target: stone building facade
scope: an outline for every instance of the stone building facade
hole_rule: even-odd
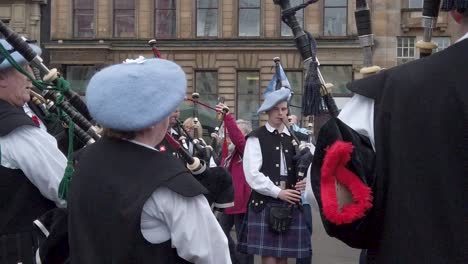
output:
[[[14,31],[19,33],[27,37],[28,39],[33,40],[40,42],[41,28],[41,23],[42,19],[41,14],[41,6],[45,5],[49,2],[46,0],[2,0],[0,3],[0,20],[10,26]]]
[[[146,57],[153,56],[147,40],[155,38],[162,57],[174,61],[183,67],[187,75],[189,96],[192,92],[199,92],[202,100],[214,105],[219,96],[223,96],[236,117],[252,120],[255,126],[266,117],[254,114],[262,99],[262,94],[274,73],[273,57],[280,57],[282,65],[295,92],[293,105],[300,106],[303,81],[303,65],[290,33],[281,23],[279,6],[275,5],[273,0],[64,0],[51,1],[51,11],[50,40],[43,40],[44,47],[50,52],[50,66],[59,68],[76,89],[83,92],[87,81],[94,72],[105,66],[142,55]],[[316,38],[321,68],[326,81],[335,84],[333,91],[340,107],[351,95],[345,88],[346,82],[362,77],[359,72],[363,62],[362,53],[357,36],[354,16],[355,0],[322,0],[295,14],[303,21],[303,27]],[[422,0],[369,0],[376,43],[374,55],[374,64],[387,68],[418,57],[414,43],[422,38],[421,15]],[[445,46],[454,42],[459,35],[454,31],[451,19],[442,11],[434,34]],[[214,113],[202,110],[202,122],[214,127]],[[182,109],[189,115],[189,105],[183,105]],[[302,0],[290,0],[294,4],[302,3]],[[300,114],[300,109],[293,107],[293,112]]]

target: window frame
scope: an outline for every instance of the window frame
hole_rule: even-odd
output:
[[[288,73],[300,73],[299,75],[301,76],[300,81],[300,85],[299,83],[300,88],[300,92],[299,94],[295,91],[294,90],[291,86],[293,93],[294,91],[293,98],[298,95],[302,96],[299,104],[297,107],[293,107],[291,108],[298,109],[299,109],[299,114],[293,113],[294,114],[298,117],[299,125],[298,123],[299,127],[302,123],[304,117],[302,113],[302,99],[304,95],[304,78],[305,80],[304,70],[302,69],[284,69],[284,71],[289,82],[292,87],[291,80],[293,78],[289,78]]]
[[[433,36],[432,39],[432,41],[438,45],[440,43],[434,40],[438,39],[442,39],[447,40],[448,43],[447,44],[445,47],[439,47],[439,46],[435,49],[433,49],[433,53],[435,53],[443,50],[447,48],[452,44],[451,42],[451,38],[448,36]]]
[[[92,76],[103,68],[103,65],[93,64],[62,64],[61,67],[63,74],[64,78],[68,80],[70,83],[70,88],[76,92],[81,96],[83,96],[87,93],[85,93],[87,85],[89,82]],[[72,80],[69,75],[70,74],[68,66],[69,67],[78,67],[93,67],[94,69],[94,73],[91,73],[91,75],[89,79],[84,81],[86,81],[86,82],[84,87],[81,87],[82,89],[78,91],[75,89],[73,89]]]
[[[237,1],[237,37],[242,38],[257,38],[261,36],[262,36],[262,2],[261,0],[257,0],[259,1],[259,3],[258,7],[242,7],[242,9],[240,5],[240,1]],[[257,10],[257,8],[259,12],[258,21],[258,29],[259,27],[258,35],[241,36],[240,34],[241,30],[240,24],[241,20],[240,18],[241,8],[242,10]]]
[[[199,7],[199,0],[196,0],[195,3],[195,24],[194,22],[195,30],[195,34],[196,38],[217,38],[219,37],[220,25],[219,26],[220,21],[219,18],[220,14],[219,9],[220,9],[219,0],[217,3],[217,7],[215,8],[211,8]],[[214,36],[204,36],[206,35],[200,36],[198,34],[198,24],[199,10],[208,10],[211,9],[215,9],[217,14],[216,17],[216,35]]]
[[[416,37],[414,36],[397,36],[396,39],[396,59],[397,65],[400,65],[413,60],[417,59],[416,48]],[[413,50],[413,57],[409,56],[411,47],[409,42],[407,46],[405,46],[403,42],[402,44],[404,45],[400,46],[399,47],[399,42],[400,38],[402,40],[412,40],[413,44],[412,48]],[[408,49],[408,56],[403,56],[404,52],[404,49]],[[401,51],[402,56],[399,56],[399,50],[400,48],[402,52]]]
[[[72,3],[72,24],[73,30],[72,28],[74,38],[85,39],[92,39],[96,37],[96,18],[97,20],[96,13],[96,0],[93,0],[93,7],[92,9],[84,8],[76,8],[75,5],[78,0],[73,0]],[[85,36],[79,36],[79,30],[77,25],[76,12],[78,10],[92,10],[93,16],[92,23],[94,24],[92,30],[92,36],[87,37]]]
[[[408,0],[407,3],[409,9],[421,9],[423,8],[424,0],[419,0],[420,2],[420,6],[411,6],[411,1],[413,0]]]
[[[344,0],[346,1],[346,5],[344,6],[326,6],[327,0],[324,0],[323,5],[322,27],[322,32],[323,36],[333,38],[340,38],[347,37],[349,33],[348,20],[349,4],[349,0]],[[325,31],[325,18],[326,9],[338,9],[340,8],[345,8],[345,27],[346,27],[344,35],[327,35]]]
[[[204,96],[211,95],[215,95],[217,100],[219,96],[219,73],[218,69],[206,68],[208,69],[198,69],[194,70],[193,75],[193,91],[197,93],[199,93],[200,97],[199,100],[204,103],[211,104],[213,104]],[[207,94],[206,92],[199,92],[197,85],[197,73],[205,73],[207,72],[215,73],[214,74],[216,81],[213,85],[215,89],[215,93],[211,93]],[[205,120],[202,120],[202,115],[200,114],[200,110],[205,108],[201,108],[197,105],[199,114],[198,117],[202,125],[203,129],[203,136],[208,136],[209,134],[210,133],[214,131],[215,126],[211,126],[214,125],[219,121],[208,120],[216,123],[209,122],[205,122]],[[212,112],[211,110],[207,109],[207,112]],[[212,123],[211,125],[209,124]]]
[[[113,28],[112,33],[113,38],[123,39],[136,38],[137,36],[137,0],[130,0],[134,2],[134,8],[132,9],[117,9],[115,3],[119,0],[114,0],[112,1],[113,5],[112,9],[113,13],[112,19],[113,23],[112,24]],[[129,10],[133,10],[134,25],[133,26],[133,36],[127,36],[121,37],[123,36],[117,36],[116,28],[116,10]],[[125,0],[127,1],[129,0]]]
[[[240,109],[238,104],[239,100],[239,95],[250,95],[247,93],[239,93],[239,73],[249,73],[247,72],[257,73],[258,78],[257,97],[257,99],[256,97],[258,107],[260,107],[261,103],[262,92],[261,79],[261,71],[258,69],[242,69],[242,68],[236,70],[236,88],[235,99],[236,119],[243,118],[239,116],[239,109]],[[256,120],[252,119],[244,119],[251,122],[252,124],[252,128],[256,128],[255,125],[258,127],[260,116],[259,114],[255,114],[257,115],[257,119]]]
[[[153,33],[156,38],[161,39],[173,39],[177,37],[177,26],[178,28],[177,21],[177,1],[173,0],[174,2],[174,8],[158,8],[156,3],[160,0],[154,0],[153,3],[153,26],[154,28]],[[156,15],[158,10],[173,10],[174,14],[173,15],[174,28],[175,26],[174,32],[169,34],[171,36],[161,36],[157,34],[157,17]]]
[[[325,64],[320,66],[323,70],[323,67],[328,67],[332,66],[341,67],[348,67],[351,71],[351,79],[345,83],[347,83],[353,81],[355,78],[355,73],[352,64]],[[336,92],[332,91],[332,96],[336,97],[340,97],[349,98],[353,96],[353,92],[349,91],[349,93]],[[330,83],[332,83],[336,88],[336,83],[335,83],[331,81]],[[327,81],[326,79],[324,80]],[[325,78],[327,77],[323,77]]]

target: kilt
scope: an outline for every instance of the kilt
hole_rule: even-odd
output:
[[[270,209],[272,204],[283,204],[287,206],[286,202],[275,200],[269,202],[261,212],[256,213],[249,206],[240,230],[238,245],[238,250],[243,253],[281,258],[303,258],[311,256],[311,234],[306,225],[303,212],[296,206],[293,209],[291,225],[289,230],[281,234],[276,233],[270,230],[268,223]]]

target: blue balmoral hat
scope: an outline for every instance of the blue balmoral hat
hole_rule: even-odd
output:
[[[6,50],[10,52],[10,54],[15,61],[20,65],[28,63],[28,61],[19,53],[4,39],[0,39],[0,43]],[[12,67],[8,60],[1,55],[0,56],[0,71],[5,70]],[[28,45],[39,55],[41,55],[42,51],[41,50],[38,46],[31,44]]]
[[[466,11],[467,8],[468,10],[468,0],[444,0],[442,4],[442,5],[441,9],[445,11],[457,10],[458,12],[462,13]]]
[[[126,62],[108,67],[95,74],[91,79],[87,87],[86,94],[86,102],[92,117],[99,123],[105,127],[121,131],[136,131],[147,128],[157,123],[174,111],[184,98],[186,91],[186,79],[184,71],[176,63],[162,59],[146,59],[140,56],[140,58],[133,60],[127,60]]]
[[[291,94],[291,93],[290,89],[286,88],[282,88],[277,90],[276,90],[267,94],[264,101],[260,107],[257,111],[257,113],[267,112],[268,111],[272,108],[279,103],[283,102],[288,100]]]

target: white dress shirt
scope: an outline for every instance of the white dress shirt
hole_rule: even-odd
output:
[[[67,160],[57,147],[57,143],[56,139],[45,131],[45,125],[41,128],[30,126],[23,126],[16,129],[7,135],[0,138],[1,157],[0,164],[6,168],[15,169],[20,169],[31,182],[31,183],[37,187],[43,196],[52,201],[59,207],[66,207],[66,202],[58,197],[58,188],[64,174],[65,168],[67,164]],[[25,108],[26,113],[30,116],[34,115],[29,108]]]
[[[141,216],[141,231],[144,238],[150,243],[157,244],[170,240],[172,244],[176,249],[179,256],[191,262],[206,264],[231,263],[227,239],[218,222],[213,214],[209,205],[206,199],[202,194],[195,197],[185,197],[176,193],[165,187],[160,187],[155,190],[151,196],[144,204]],[[128,141],[158,151],[151,146],[132,140]]]
[[[246,142],[244,153],[243,166],[245,176],[246,180],[250,187],[261,194],[275,198],[277,198],[281,190],[281,188],[273,183],[268,176],[264,175],[260,170],[263,162],[260,144],[258,137],[249,137]],[[287,170],[285,166],[286,162],[282,151],[280,151],[280,175],[287,175]],[[267,122],[265,125],[266,129],[270,132],[274,132],[275,128],[273,127]],[[283,126],[283,130],[277,132],[282,133],[290,136],[290,134],[286,127]]]

